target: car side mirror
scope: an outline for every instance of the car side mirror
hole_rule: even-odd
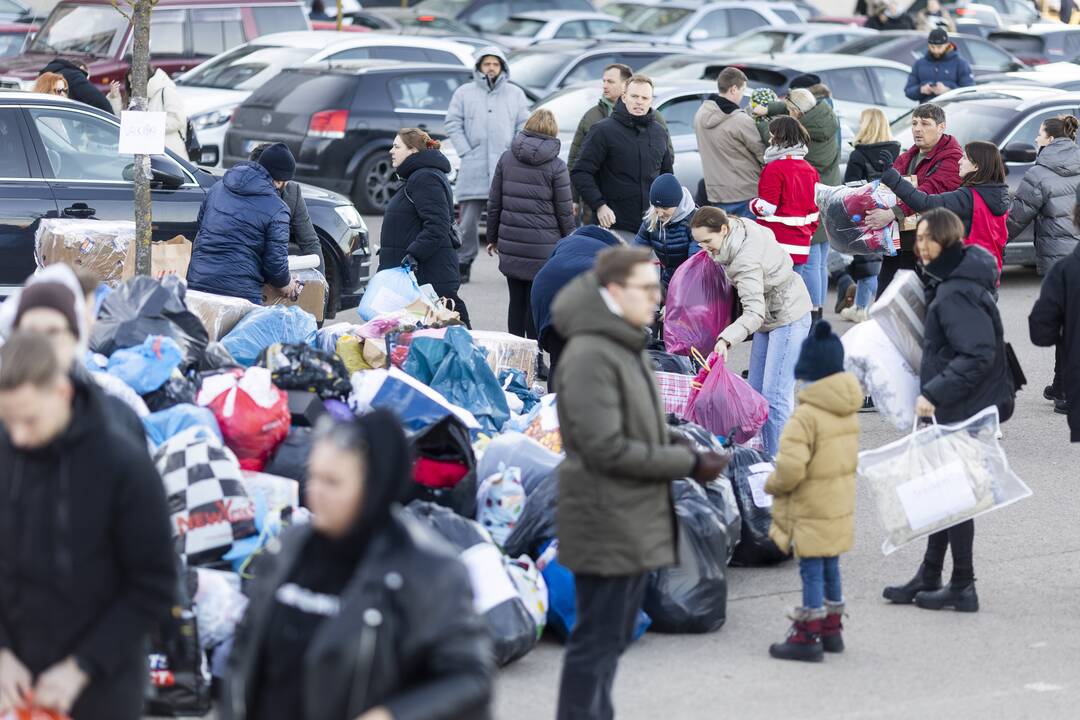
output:
[[[1006,146],[1002,154],[1002,159],[1007,163],[1034,163],[1037,157],[1037,151],[1033,144],[1021,142],[1014,142]]]
[[[698,28],[693,30],[689,33],[688,38],[691,41],[698,41],[705,40],[709,38],[709,34],[707,30]]]
[[[1008,64],[1004,72],[1012,72],[1027,70],[1027,66],[1020,62],[1014,61]]]
[[[169,190],[177,190],[185,184],[186,178],[173,172],[172,168],[155,156],[151,156],[151,187]],[[133,163],[126,165],[122,172],[123,179],[128,182],[134,182],[135,165]]]

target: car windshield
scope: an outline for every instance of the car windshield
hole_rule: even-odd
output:
[[[661,77],[676,74],[683,76],[689,75],[681,71],[692,65],[699,65],[703,67],[707,62],[700,56],[673,55],[659,59],[640,68],[639,72],[650,77]]]
[[[881,38],[875,35],[850,41],[834,49],[833,51],[841,54],[860,55],[873,48],[883,44]]]
[[[541,88],[549,85],[558,73],[568,62],[567,56],[555,53],[538,51],[530,51],[512,54],[508,61],[511,68],[511,80],[524,86]]]
[[[639,34],[658,35],[670,35],[676,32],[685,20],[693,14],[693,9],[662,7],[650,7],[629,21],[625,20],[612,29],[616,32],[627,32]]]
[[[1015,107],[1007,103],[989,102],[977,102],[955,100],[937,102],[946,112],[946,133],[956,138],[959,144],[963,146],[975,140],[994,140],[999,138],[1011,119],[1016,117]],[[904,148],[910,147],[913,142],[911,128],[911,110],[893,122],[891,126],[893,137]]]
[[[516,37],[534,37],[539,30],[546,24],[540,20],[521,18],[511,18],[493,31],[494,34]]]
[[[291,48],[257,45],[252,44],[239,47],[201,65],[177,80],[177,84],[182,86],[245,90],[254,90],[285,67],[304,62],[314,54],[314,50],[306,48]]]
[[[576,86],[564,89],[552,95],[542,102],[536,109],[542,108],[551,111],[555,116],[559,128],[564,132],[568,132],[576,128],[585,112],[597,101],[600,95],[599,83],[594,86],[590,84]]]
[[[425,12],[445,14],[455,17],[467,8],[471,0],[423,0],[414,6],[416,10]]]
[[[727,46],[724,50],[752,53],[772,53],[781,52],[795,39],[800,36],[798,34],[784,31],[759,31],[738,40]]]
[[[117,52],[126,34],[128,20],[111,5],[60,5],[50,16],[31,44],[29,51],[45,53],[67,53],[111,58]]]
[[[9,57],[19,54],[22,50],[27,38],[27,34],[22,31],[17,33],[0,33],[0,57]]]

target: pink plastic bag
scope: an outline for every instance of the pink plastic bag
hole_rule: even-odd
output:
[[[768,402],[741,377],[727,369],[722,359],[713,352],[708,358],[707,365],[695,378],[695,388],[687,402],[684,418],[700,425],[716,435],[732,436],[736,443],[743,444],[752,439],[764,425],[768,416]]]
[[[729,325],[732,319],[734,300],[732,288],[722,267],[705,252],[701,251],[693,255],[675,271],[667,290],[663,338],[666,351],[678,355],[690,355],[692,348],[705,355],[711,352],[721,331]]]

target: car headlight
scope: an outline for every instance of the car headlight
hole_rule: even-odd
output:
[[[230,122],[234,107],[224,108],[194,116],[191,119],[192,124],[196,130],[201,130],[220,127]]]
[[[336,213],[346,225],[352,228],[363,228],[366,232],[366,226],[361,216],[357,210],[353,205],[339,205],[334,208]]]

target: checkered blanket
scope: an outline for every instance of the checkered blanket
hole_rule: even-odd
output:
[[[176,551],[192,566],[210,564],[221,560],[236,540],[256,534],[254,504],[245,490],[240,466],[235,456],[210,429],[197,425],[175,436],[157,450],[154,461],[165,485]]]
[[[676,373],[657,371],[655,374],[666,414],[674,414],[682,418],[692,387],[693,377]]]

